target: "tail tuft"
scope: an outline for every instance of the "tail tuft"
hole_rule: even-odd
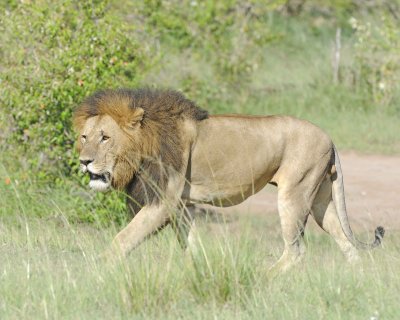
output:
[[[375,244],[376,242],[378,246],[381,242],[383,238],[385,233],[385,229],[381,226],[378,226],[375,230]]]

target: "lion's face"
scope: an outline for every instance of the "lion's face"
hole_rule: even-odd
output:
[[[145,89],[132,90],[124,89],[99,91],[85,99],[75,111],[73,117],[73,123],[75,130],[79,133],[78,148],[82,171],[88,173],[90,177],[90,187],[95,190],[106,191],[111,187],[122,190],[131,187],[136,181],[137,194],[142,194],[149,201],[149,193],[144,194],[144,181],[154,181],[158,183],[164,180],[166,173],[165,168],[172,168],[179,171],[182,165],[183,141],[178,133],[182,130],[183,123],[190,121],[199,121],[207,118],[207,112],[199,108],[192,102],[179,93],[168,90],[164,91]],[[161,163],[166,167],[161,168]]]
[[[135,165],[135,161],[132,157],[135,151],[131,149],[130,137],[128,133],[121,129],[115,120],[110,115],[104,115],[100,116],[95,116],[87,119],[80,133],[79,142],[81,170],[88,173],[90,177],[89,187],[97,191],[107,191],[112,186],[118,188],[121,181],[130,180],[134,173]],[[130,150],[130,159],[125,155]]]

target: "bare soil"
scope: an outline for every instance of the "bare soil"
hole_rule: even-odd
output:
[[[343,172],[348,216],[352,227],[357,230],[374,230],[377,225],[382,225],[387,230],[400,230],[400,156],[372,155],[362,155],[352,152],[339,153]],[[251,197],[241,204],[233,207],[217,210],[228,215],[236,213],[241,214],[245,213],[257,215],[277,215],[277,205],[276,188],[272,186],[268,186],[257,194]]]

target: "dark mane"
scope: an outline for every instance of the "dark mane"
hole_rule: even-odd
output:
[[[75,112],[74,117],[75,128],[82,128],[88,118],[99,115],[108,114],[121,126],[125,125],[129,114],[140,108],[144,110],[143,118],[141,122],[141,141],[135,141],[135,137],[132,137],[132,148],[123,155],[125,159],[129,159],[133,153],[141,152],[142,158],[139,168],[132,168],[132,172],[125,172],[124,176],[120,175],[115,183],[120,188],[124,188],[128,194],[128,205],[133,212],[137,212],[141,207],[147,204],[157,203],[165,191],[171,170],[181,173],[184,165],[183,158],[184,147],[182,136],[182,121],[186,119],[194,121],[200,121],[208,118],[208,112],[200,108],[192,101],[179,92],[171,90],[164,90],[144,88],[145,89],[131,89],[101,90],[86,99]]]
[[[121,88],[123,89],[110,90],[110,89],[98,91],[84,101],[82,105],[86,105],[90,107],[86,110],[89,117],[95,116],[101,113],[100,108],[103,104],[104,98],[108,99],[113,97],[117,97],[120,99],[126,100],[130,108],[141,108],[145,110],[145,116],[144,120],[151,118],[153,120],[159,119],[168,114],[168,116],[177,117],[184,116],[199,121],[208,118],[208,112],[205,110],[200,108],[192,101],[188,99],[181,93],[175,90],[142,88],[134,89],[129,89]]]

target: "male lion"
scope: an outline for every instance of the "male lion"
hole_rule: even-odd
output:
[[[143,89],[132,90],[122,89],[100,91],[88,98],[79,106],[74,115],[74,126],[80,134],[78,146],[82,171],[90,174],[90,188],[104,192],[112,187],[125,190],[128,195],[128,205],[134,216],[132,220],[114,239],[113,246],[120,254],[125,255],[142,242],[145,238],[171,221],[180,242],[185,249],[194,227],[194,212],[196,203],[204,203],[219,206],[230,206],[238,204],[259,191],[268,183],[278,186],[278,205],[285,248],[283,254],[271,270],[284,272],[302,256],[301,242],[308,215],[312,215],[320,227],[332,236],[349,260],[357,258],[357,248],[373,248],[380,244],[385,230],[379,226],[375,231],[375,241],[369,245],[355,239],[349,224],[346,211],[341,167],[337,151],[328,135],[311,123],[288,116],[210,115],[176,91]]]

